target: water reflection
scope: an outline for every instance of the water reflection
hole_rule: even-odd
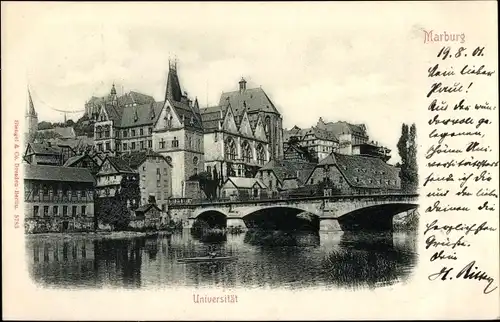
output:
[[[346,287],[350,288],[369,287],[390,284],[406,279],[416,264],[416,250],[415,237],[409,233],[379,234],[260,231],[251,231],[238,235],[210,236],[194,236],[188,231],[168,236],[141,237],[122,239],[93,239],[89,237],[27,236],[27,249],[30,273],[36,282],[49,287],[101,287],[136,288],[188,286],[245,287]],[[191,257],[206,256],[208,252],[215,252],[223,256],[235,256],[238,260],[231,262],[181,264],[176,259]]]

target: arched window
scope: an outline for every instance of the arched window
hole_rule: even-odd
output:
[[[98,139],[102,138],[102,128],[101,126],[97,126],[96,129],[96,138],[98,138]]]
[[[242,145],[242,153],[243,161],[247,163],[250,163],[252,159],[252,153],[251,148],[249,143],[245,140]]]
[[[257,161],[259,165],[264,165],[266,161],[266,158],[264,148],[262,144],[259,144],[257,147]]]
[[[269,116],[267,116],[264,123],[266,135],[270,135],[270,133],[269,133],[271,129],[271,120]]]
[[[228,159],[231,160],[235,160],[236,158],[236,146],[234,141],[232,138],[228,138],[226,141],[225,146],[225,153]]]

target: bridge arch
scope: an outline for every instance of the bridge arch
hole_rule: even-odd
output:
[[[241,217],[247,228],[255,228],[271,230],[311,230],[315,231],[319,230],[320,215],[317,211],[311,212],[309,208],[305,207],[286,206],[278,206],[256,207],[241,213]]]
[[[406,211],[419,208],[417,203],[389,203],[387,204],[383,204],[375,205],[359,208],[341,215],[337,218],[340,226],[343,231],[355,231],[359,230],[372,231],[389,231],[393,229],[393,217],[396,215]]]
[[[207,228],[225,228],[227,224],[226,223],[227,217],[228,217],[226,213],[218,209],[204,209],[203,211],[199,211],[193,214],[192,218],[194,227],[199,226],[197,225],[202,225]]]

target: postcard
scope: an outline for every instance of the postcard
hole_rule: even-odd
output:
[[[498,37],[495,1],[375,2],[2,2],[2,200],[3,318],[37,320],[251,320],[312,319],[324,320],[385,319],[494,319],[500,317],[499,198]]]

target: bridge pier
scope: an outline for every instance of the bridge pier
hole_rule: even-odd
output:
[[[342,231],[342,230],[339,223],[337,219],[333,218],[320,218],[320,225],[319,230],[322,231]]]
[[[248,230],[248,229],[243,219],[238,217],[228,217],[226,222],[226,226],[228,229],[231,228],[238,228],[244,231]]]

